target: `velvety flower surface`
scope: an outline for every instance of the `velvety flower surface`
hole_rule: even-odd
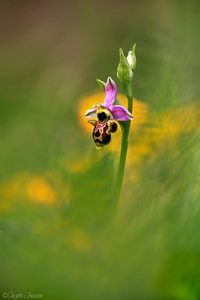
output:
[[[133,118],[132,114],[123,106],[121,105],[114,105],[114,102],[116,98],[117,94],[117,85],[111,77],[108,77],[105,87],[105,98],[103,104],[101,104],[102,107],[106,109],[110,112],[113,119],[113,120],[120,121],[125,121],[132,120]],[[97,110],[98,110],[98,106],[86,111],[85,116],[87,118],[96,116]]]

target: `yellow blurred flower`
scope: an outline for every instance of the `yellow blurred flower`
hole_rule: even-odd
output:
[[[57,200],[57,196],[56,192],[52,186],[43,178],[39,176],[35,176],[35,177],[30,178],[26,183],[24,187],[24,196],[28,199],[34,202],[42,203],[47,204],[54,204]]]
[[[53,179],[49,180],[49,176],[47,177],[39,175],[34,175],[23,173],[25,174],[20,174],[9,180],[0,184],[0,198],[1,196],[0,209],[2,211],[9,211],[12,207],[14,201],[28,200],[35,203],[47,205],[53,205],[59,202],[60,199],[69,198],[70,191],[68,187],[63,183],[59,181],[59,183],[54,180]]]
[[[199,112],[199,108],[196,104],[192,104],[179,108],[175,110],[171,110],[165,111],[159,115],[158,114],[155,118],[154,129],[154,134],[160,142],[167,140],[167,141],[172,142],[176,141],[178,136],[191,132],[193,130],[198,127],[199,117],[198,119]]]

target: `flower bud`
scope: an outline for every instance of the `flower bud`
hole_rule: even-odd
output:
[[[128,52],[127,60],[130,67],[132,71],[134,71],[136,67],[136,57],[135,52],[136,44],[134,44],[132,48],[133,49]]]
[[[117,76],[119,80],[123,83],[128,83],[132,78],[133,74],[126,57],[125,57],[122,49],[121,48],[119,49],[120,61],[117,70]]]

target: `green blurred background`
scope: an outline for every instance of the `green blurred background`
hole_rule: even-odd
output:
[[[199,124],[200,108],[200,67],[199,52],[200,4],[199,0],[104,1],[89,0],[83,1],[61,1],[1,0],[0,5],[0,76],[1,80],[0,99],[0,291],[0,297],[29,293],[42,295],[43,299],[78,299],[193,300],[200,299],[200,152]],[[142,101],[148,112],[148,118],[130,137],[130,148],[120,205],[113,198],[112,188],[114,183],[117,158],[109,148],[97,152],[90,136],[80,122],[80,100],[96,91],[95,78],[105,79],[111,75],[117,82],[116,71],[118,60],[118,50],[121,46],[127,54],[133,43],[137,44],[137,68],[134,79],[134,96]],[[138,120],[143,117],[138,113]]]

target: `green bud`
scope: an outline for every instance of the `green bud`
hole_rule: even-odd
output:
[[[114,102],[114,105],[122,105],[120,100],[117,98],[116,98]]]
[[[128,53],[127,60],[130,67],[132,71],[134,71],[136,67],[136,57],[135,52],[136,44],[134,44],[132,48]]]
[[[106,83],[103,81],[99,79],[96,79],[96,81],[102,90],[105,91],[105,89]]]
[[[125,56],[124,55],[123,50],[121,48],[119,49],[120,61],[117,70],[117,76],[119,80],[123,83],[128,83],[132,78],[133,74],[131,69]]]

